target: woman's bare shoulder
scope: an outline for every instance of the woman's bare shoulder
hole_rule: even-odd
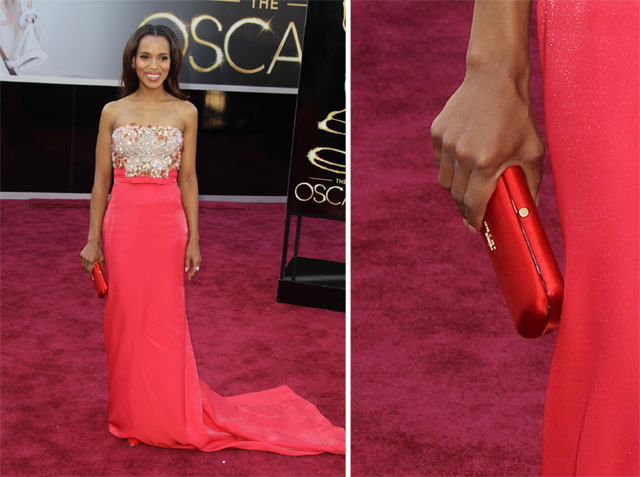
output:
[[[195,125],[197,128],[198,115],[198,111],[195,105],[187,100],[179,100],[177,103],[180,116],[182,120],[184,125],[183,132],[187,129],[191,129]]]
[[[179,102],[182,114],[183,114],[186,119],[188,118],[192,118],[193,116],[197,117],[198,111],[195,105],[194,104],[187,100],[180,100]]]
[[[105,117],[109,118],[114,119],[122,109],[127,98],[121,98],[123,99],[116,100],[108,103],[103,107],[102,114],[103,118]]]
[[[109,130],[113,130],[113,124],[121,109],[121,104],[119,104],[121,100],[113,101],[108,103],[103,107],[100,119],[100,124],[101,130],[103,127]]]

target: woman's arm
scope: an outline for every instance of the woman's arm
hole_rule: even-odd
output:
[[[114,110],[113,104],[109,103],[103,109],[100,121],[99,130],[96,147],[96,162],[93,187],[91,195],[90,208],[90,225],[87,246],[81,251],[82,265],[89,274],[97,261],[104,263],[104,257],[101,250],[102,222],[107,205],[107,201],[112,179],[111,146],[111,137],[113,124]]]
[[[10,12],[4,2],[0,3],[0,9],[5,16],[6,17],[5,21],[4,21],[0,23],[0,27],[10,24],[13,22],[13,18]]]
[[[188,227],[189,239],[185,254],[185,272],[189,270],[191,261],[194,267],[189,271],[188,278],[191,279],[196,272],[195,268],[201,265],[201,257],[199,248],[198,215],[199,202],[198,197],[198,186],[196,172],[195,161],[197,141],[198,113],[196,107],[188,102],[184,105],[185,111],[185,128],[183,133],[184,147],[181,159],[181,164],[178,179],[180,189]]]
[[[476,0],[467,55],[465,79],[462,84],[449,100],[430,128],[436,161],[439,167],[438,183],[450,192],[464,218],[465,224],[474,232],[480,229],[487,205],[499,177],[506,168],[513,165],[521,165],[524,171],[532,194],[536,200],[542,176],[542,161],[544,147],[536,128],[529,100],[529,26],[531,11],[531,0]]]

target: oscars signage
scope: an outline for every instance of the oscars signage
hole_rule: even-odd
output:
[[[301,73],[288,189],[287,210],[296,214],[345,220],[346,151],[345,40],[345,19],[344,2],[333,0],[309,0],[304,43],[304,60]]]
[[[140,26],[147,23],[167,25],[176,33],[182,44],[185,60],[180,79],[182,87],[194,89],[283,93],[296,94],[300,69],[307,0],[209,0],[205,1],[93,0],[26,1],[14,0],[0,0],[0,81],[61,83],[117,86],[122,66],[122,53],[129,36]]]

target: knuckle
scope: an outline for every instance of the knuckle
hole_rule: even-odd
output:
[[[463,197],[458,193],[453,191],[452,190],[451,195],[455,203],[459,205],[463,205],[464,201],[464,197]]]
[[[441,126],[440,121],[438,116],[432,123],[430,129],[430,134],[431,138],[435,141],[440,141],[442,137],[443,133],[443,129]]]
[[[475,210],[477,206],[477,202],[474,198],[467,195],[467,196],[464,197],[463,202],[464,208],[467,213],[471,213]]]
[[[466,144],[464,142],[458,141],[453,148],[453,151],[459,163],[466,164],[474,162],[474,157],[472,148],[471,148]]]
[[[494,169],[495,159],[491,156],[486,155],[478,158],[475,162],[475,167],[478,171],[482,173],[486,173]]]
[[[451,186],[450,181],[443,176],[443,174],[439,174],[437,178],[437,183],[438,181],[439,186],[447,190],[449,190]]]
[[[458,142],[458,138],[453,133],[449,131],[444,133],[441,137],[442,148],[448,152],[454,152],[456,144]]]
[[[454,152],[455,150],[455,141],[453,138],[447,137],[442,139],[442,149],[445,151],[450,152]]]

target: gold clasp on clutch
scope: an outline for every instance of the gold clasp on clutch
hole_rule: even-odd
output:
[[[495,251],[496,249],[495,241],[493,239],[490,232],[490,229],[486,221],[484,221],[485,231],[484,235],[488,246],[490,251]]]

